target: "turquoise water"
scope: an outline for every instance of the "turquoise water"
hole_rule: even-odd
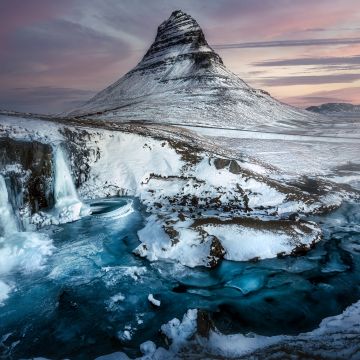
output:
[[[163,341],[158,331],[161,325],[175,317],[181,318],[188,308],[198,308],[210,311],[214,322],[219,329],[226,333],[250,331],[266,335],[283,334],[294,334],[315,328],[324,317],[340,313],[344,308],[360,298],[360,206],[356,204],[346,204],[332,214],[314,220],[321,222],[325,234],[324,239],[311,251],[304,256],[265,260],[254,263],[224,261],[214,270],[202,268],[190,269],[171,262],[160,261],[151,263],[134,255],[132,251],[139,243],[137,231],[143,227],[146,215],[136,199],[114,198],[91,203],[93,214],[78,221],[58,226],[45,230],[53,241],[54,251],[46,260],[43,268],[31,273],[11,271],[3,280],[16,285],[0,309],[0,358],[13,359],[40,356],[56,359],[67,357],[73,359],[90,359],[100,355],[122,350],[131,355],[138,354],[139,343],[150,339],[161,345]],[[162,301],[159,308],[152,306],[147,299],[149,294]],[[129,211],[129,204],[132,200],[134,212]]]

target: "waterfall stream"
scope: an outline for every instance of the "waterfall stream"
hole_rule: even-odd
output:
[[[9,201],[9,197],[4,177],[0,174],[0,235],[5,237],[18,231],[18,225],[11,205]]]
[[[66,162],[63,150],[60,147],[56,149],[55,156],[55,180],[54,195],[57,208],[58,207],[62,207],[70,205],[68,204],[80,203],[72,178],[70,170]]]
[[[61,222],[66,222],[79,219],[80,217],[89,213],[89,209],[86,205],[82,203],[78,196],[72,177],[69,166],[68,166],[65,155],[61,147],[58,147],[55,151],[55,184],[54,188],[55,210]]]
[[[31,273],[42,268],[45,258],[52,253],[53,247],[51,239],[45,234],[33,232],[24,232],[20,231],[15,214],[9,200],[9,194],[4,177],[0,175],[0,306],[2,306],[4,301],[8,298],[11,291],[16,288],[16,281],[9,279],[11,273]]]

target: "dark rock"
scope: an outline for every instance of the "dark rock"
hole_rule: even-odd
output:
[[[182,213],[179,213],[178,218],[179,216],[180,221],[185,221],[186,218],[185,217]]]
[[[288,219],[292,221],[299,221],[300,219],[300,218],[299,214],[295,213],[293,213],[289,215]]]
[[[310,247],[304,244],[300,244],[292,250],[291,255],[294,256],[304,256],[310,249]]]
[[[197,334],[205,338],[209,338],[209,335],[210,331],[215,329],[215,327],[209,315],[206,311],[202,310],[198,310],[197,315]]]
[[[5,168],[6,165],[13,164],[19,164],[22,170],[30,172],[30,176],[19,178],[19,174],[14,171],[9,171],[5,174],[10,180],[11,188],[14,193],[9,197],[15,201],[14,208],[19,208],[28,205],[33,213],[45,208],[51,207],[54,203],[53,194],[53,175],[52,152],[51,146],[35,141],[28,142],[6,138],[0,138],[0,170]]]
[[[234,174],[240,174],[241,172],[241,168],[237,162],[238,161],[232,160],[231,160],[230,164],[229,171]]]
[[[218,238],[214,236],[211,236],[211,242],[209,258],[208,266],[212,268],[218,265],[219,261],[224,258],[224,256],[226,252]]]
[[[216,158],[214,161],[214,165],[218,170],[221,169],[225,168],[225,167],[229,166],[231,161],[227,159]]]
[[[191,205],[196,207],[197,205],[198,207],[198,202],[199,202],[198,198],[195,196],[193,196],[191,200]]]
[[[179,232],[176,230],[171,226],[164,226],[164,230],[168,236],[169,236],[171,240],[172,246],[176,245],[179,241]]]

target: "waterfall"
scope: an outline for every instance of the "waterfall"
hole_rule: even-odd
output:
[[[60,222],[72,221],[81,218],[79,217],[89,213],[89,207],[82,203],[78,196],[72,177],[72,176],[63,151],[59,146],[55,151],[55,183],[54,188],[55,210],[59,218]]]
[[[73,204],[80,202],[72,178],[70,170],[66,162],[63,150],[59,147],[57,147],[55,155],[55,180],[54,195],[56,207],[61,208]]]
[[[4,177],[0,174],[0,235],[5,237],[11,234],[18,232],[18,226],[16,218],[12,207],[9,201],[9,197],[6,184]]]
[[[17,218],[9,201],[9,195],[4,177],[0,174],[0,308],[9,296],[14,287],[13,285],[14,281],[9,283],[7,279],[10,275],[12,271],[18,271],[27,273],[41,269],[45,258],[52,253],[53,247],[51,239],[45,234],[30,232],[22,232],[18,226]]]

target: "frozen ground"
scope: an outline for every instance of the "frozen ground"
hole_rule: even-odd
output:
[[[195,127],[188,128],[210,139],[220,147],[228,149],[238,156],[257,164],[259,167],[251,166],[252,170],[280,179],[294,179],[306,176],[322,178],[340,183],[346,183],[360,190],[360,114],[358,117],[352,116],[351,121],[347,121],[349,116],[338,114],[330,119],[328,125],[323,125],[317,129],[322,129],[322,136],[315,135],[310,132],[297,134],[293,133],[276,133],[276,127],[272,132],[228,130]]]

